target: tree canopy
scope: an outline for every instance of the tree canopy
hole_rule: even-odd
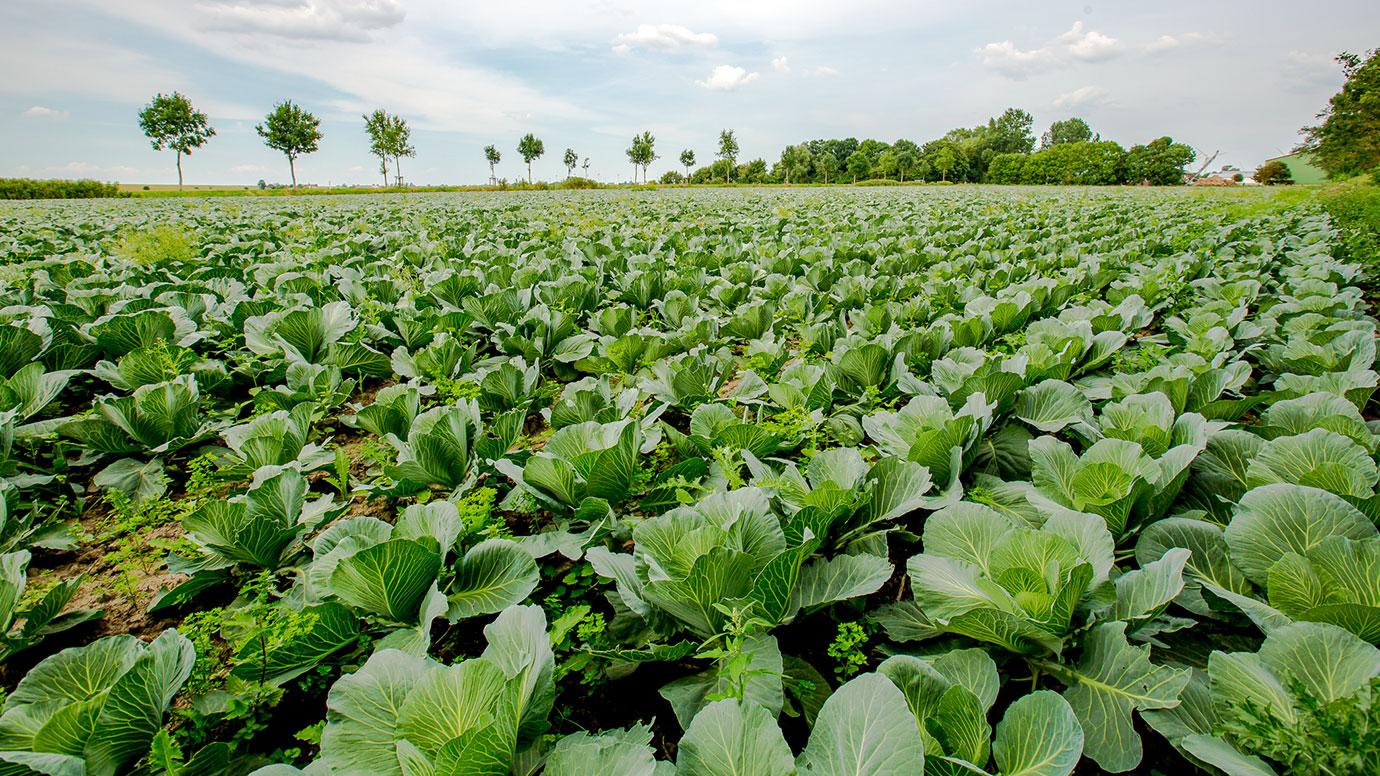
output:
[[[415,157],[415,149],[410,142],[410,128],[405,119],[397,115],[391,115],[381,109],[364,116],[366,131],[370,138],[370,153],[380,158],[381,168],[387,186],[387,163],[392,158],[395,168],[395,185],[401,185],[400,157]]]
[[[1056,145],[1091,141],[1097,139],[1088,124],[1082,119],[1078,117],[1071,118],[1053,122],[1050,127],[1043,135],[1041,141],[1041,147],[1046,148]]]
[[[1331,97],[1326,108],[1318,114],[1321,124],[1302,129],[1305,139],[1302,149],[1311,152],[1314,162],[1332,177],[1353,175],[1380,168],[1380,48],[1369,52],[1365,59],[1356,54],[1344,53],[1335,58],[1343,67],[1346,80],[1341,90]]]
[[[1148,183],[1152,185],[1171,185],[1183,182],[1184,166],[1192,162],[1196,157],[1196,152],[1190,147],[1184,144],[1174,142],[1171,137],[1166,136],[1155,139],[1146,144],[1133,146],[1126,155],[1127,179],[1132,183]]]
[[[179,92],[175,92],[170,95],[159,94],[139,112],[139,121],[141,129],[150,140],[152,147],[156,150],[173,149],[176,153],[179,191],[184,183],[179,159],[183,155],[190,155],[193,149],[200,147],[216,134],[216,130],[210,126],[207,115],[195,109],[188,98]]]
[[[528,168],[528,183],[532,184],[532,178],[531,163],[544,154],[544,143],[533,134],[529,132],[522,137],[518,143],[517,150],[524,160]]]
[[[256,130],[269,148],[285,153],[289,161],[293,189],[297,185],[295,175],[295,159],[301,155],[316,152],[323,135],[319,128],[320,119],[288,99],[274,106],[265,119],[264,123],[256,125]]]

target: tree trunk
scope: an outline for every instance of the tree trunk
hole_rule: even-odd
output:
[[[395,156],[395,170],[394,181],[396,186],[401,186],[400,163],[400,157]]]
[[[183,191],[183,176],[180,161],[181,151],[179,150],[176,155],[176,163],[179,181],[179,192]]]
[[[527,164],[529,176],[529,186],[532,185],[532,178],[531,163],[530,160]]]
[[[491,175],[490,180],[490,185],[496,185],[496,179],[495,168],[494,163],[490,162]]]
[[[290,170],[293,190],[295,191],[297,187],[297,184],[295,176],[295,161],[293,156],[289,155]]]

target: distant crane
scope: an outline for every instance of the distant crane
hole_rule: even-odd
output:
[[[1192,178],[1197,178],[1201,177],[1206,169],[1210,166],[1220,153],[1220,149],[1213,152],[1193,175]],[[1194,153],[1197,153],[1196,148]]]

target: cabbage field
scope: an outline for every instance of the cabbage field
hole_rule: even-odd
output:
[[[1240,775],[1380,773],[1380,426],[1374,419],[1376,320],[1327,214],[1305,201],[1261,192],[958,188],[619,191],[49,203],[0,206],[0,679],[0,776],[545,774],[549,776],[1021,775],[1135,771]]]

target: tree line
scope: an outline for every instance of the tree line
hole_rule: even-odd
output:
[[[1128,150],[1114,142],[1102,140],[1078,117],[1055,122],[1043,135],[1037,151],[1031,114],[1012,107],[976,127],[955,128],[942,137],[922,144],[903,138],[890,143],[874,139],[817,139],[787,146],[772,166],[761,158],[738,164],[740,147],[733,129],[722,130],[714,162],[696,169],[697,153],[684,148],[677,159],[686,172],[669,171],[659,179],[664,183],[839,183],[872,180],[1046,184],[1092,184],[1145,183],[1163,185],[1183,183],[1183,167],[1195,158],[1194,150],[1165,136]],[[183,182],[181,160],[216,135],[205,113],[195,109],[187,97],[176,91],[170,95],[158,94],[139,114],[140,125],[156,150],[174,150],[180,190]],[[319,118],[288,99],[274,106],[256,130],[267,146],[287,157],[292,185],[296,189],[295,162],[300,156],[316,152],[323,137]],[[380,109],[363,116],[371,154],[377,157],[385,186],[389,186],[389,161],[393,167],[392,185],[402,186],[401,158],[416,156],[407,119]],[[633,181],[647,182],[649,166],[659,158],[655,137],[648,131],[635,136],[625,154],[633,166]],[[516,148],[526,166],[528,184],[533,184],[532,163],[545,154],[544,141],[529,132],[521,137]],[[492,144],[482,149],[494,184],[502,153]],[[573,176],[581,155],[568,147],[561,158],[569,177]],[[587,174],[590,160],[584,157],[583,167]]]
[[[685,172],[668,171],[658,179],[663,183],[856,183],[870,180],[1094,185],[1133,184],[1171,185],[1185,182],[1184,167],[1196,160],[1195,150],[1166,136],[1128,148],[1100,136],[1080,117],[1057,120],[1037,139],[1029,112],[1011,107],[981,125],[953,129],[941,137],[922,143],[902,138],[890,143],[875,139],[816,139],[786,146],[774,164],[759,157],[739,164],[740,146],[732,128],[721,131],[713,161],[700,167],[694,149],[682,149],[676,159]],[[1320,124],[1302,129],[1305,140],[1297,150],[1307,152],[1331,177],[1342,177],[1370,171],[1380,179],[1380,52],[1373,50],[1364,57],[1346,52],[1337,57],[1347,81],[1318,116]],[[157,94],[139,114],[139,123],[155,150],[174,150],[180,189],[183,181],[181,161],[217,134],[205,113],[195,109],[187,96]],[[274,106],[255,129],[268,147],[286,155],[294,189],[296,159],[317,150],[323,137],[318,117],[288,99]],[[385,186],[389,185],[389,162],[393,172],[392,185],[402,185],[401,158],[416,156],[407,119],[381,110],[363,116],[371,154],[377,157]],[[649,166],[660,158],[651,131],[635,135],[625,153],[633,168],[633,181],[648,182]],[[521,137],[515,149],[527,167],[527,182],[533,184],[532,163],[545,154],[545,142],[530,132]],[[1289,170],[1281,164],[1256,171],[1259,182],[1286,182]],[[492,183],[498,183],[496,168],[503,156],[495,145],[483,148]],[[567,147],[561,157],[569,179],[581,163],[581,155]],[[587,178],[591,160],[584,156],[582,166]]]

